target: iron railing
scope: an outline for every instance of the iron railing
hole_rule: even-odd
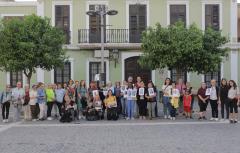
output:
[[[104,43],[140,43],[141,41],[141,32],[143,32],[139,30],[119,29],[105,29],[104,32]],[[78,32],[78,42],[81,43],[101,43],[101,31],[97,29],[79,29]]]

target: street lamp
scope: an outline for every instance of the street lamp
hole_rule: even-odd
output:
[[[101,73],[100,82],[104,81],[103,80],[104,72],[104,28],[106,25],[104,23],[104,16],[109,15],[114,16],[112,15],[117,15],[118,13],[118,11],[116,10],[105,10],[104,7],[97,7],[99,8],[95,11],[87,11],[86,14],[90,16],[98,16],[96,15],[100,16],[101,20],[101,26],[100,24],[101,28]]]

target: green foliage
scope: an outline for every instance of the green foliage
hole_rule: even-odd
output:
[[[50,19],[41,17],[34,15],[29,15],[31,16],[26,16],[22,19],[15,18],[1,21],[0,32],[0,66],[1,70],[8,71],[23,71],[28,78],[31,78],[32,73],[36,72],[36,68],[40,67],[45,70],[50,70],[57,66],[63,66],[64,60],[66,59],[65,52],[62,48],[62,46],[65,40],[64,34],[61,30],[51,26]]]
[[[193,72],[202,73],[212,72],[218,69],[218,65],[221,63],[223,55],[224,57],[228,49],[226,48],[221,48],[224,44],[228,42],[226,37],[221,36],[221,31],[215,31],[209,28],[204,32],[198,28],[194,23],[187,28],[185,28],[184,23],[178,22],[174,25],[169,26],[165,28],[158,24],[153,28],[152,26],[142,33],[142,44],[143,54],[139,61],[140,65],[152,69],[161,69],[165,68],[181,70],[189,72]]]

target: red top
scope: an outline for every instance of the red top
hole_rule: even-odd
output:
[[[192,96],[188,95],[184,95],[183,100],[183,105],[186,106],[191,106]]]

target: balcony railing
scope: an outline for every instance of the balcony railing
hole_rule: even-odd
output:
[[[140,43],[141,41],[141,31],[139,30],[120,29],[107,29],[105,30],[104,31],[104,42],[107,43]],[[101,32],[100,30],[92,29],[79,29],[78,34],[78,42],[81,43],[101,43]]]

